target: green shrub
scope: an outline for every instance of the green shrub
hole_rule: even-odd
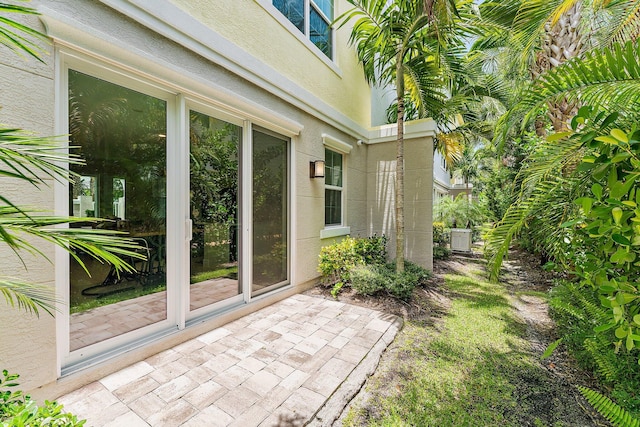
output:
[[[321,248],[318,271],[322,274],[325,283],[331,285],[341,282],[346,282],[350,281],[350,271],[356,266],[368,264],[382,264],[386,262],[386,246],[387,238],[384,236],[374,236],[366,238],[353,238],[348,236],[341,241]]]
[[[414,263],[405,260],[405,271],[417,277],[417,285],[422,284],[432,276],[431,271],[424,268]]]
[[[361,265],[353,268],[350,273],[351,277],[351,286],[356,293],[363,295],[372,295],[386,288],[388,278],[385,273],[386,267],[375,265]]]
[[[81,427],[85,424],[84,420],[78,420],[76,416],[69,413],[62,413],[63,406],[55,402],[45,401],[45,405],[39,406],[27,395],[23,395],[22,391],[13,389],[19,385],[16,381],[20,375],[13,374],[9,374],[7,370],[3,370],[3,377],[0,381],[0,426],[5,427],[47,427],[51,426],[70,427]]]
[[[445,247],[439,246],[434,246],[433,249],[433,258],[436,259],[444,259],[448,258],[451,254],[451,253],[450,249]]]
[[[399,274],[393,272],[392,279],[387,286],[387,291],[393,296],[401,300],[408,300],[411,298],[413,291],[418,284],[418,277],[414,274],[407,271]]]
[[[437,221],[433,223],[433,242],[434,246],[442,247],[446,247],[449,242],[450,238],[450,229],[446,227],[444,222]]]

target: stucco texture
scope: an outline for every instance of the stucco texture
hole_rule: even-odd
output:
[[[432,225],[433,179],[432,167],[433,163],[433,142],[431,136],[405,140],[405,189],[404,217],[405,229],[405,258],[428,269],[433,268],[432,249],[433,229]],[[396,236],[395,223],[396,218],[395,203],[396,169],[396,141],[370,144],[367,160],[368,167],[367,180],[367,204],[369,234],[382,233],[389,237],[388,251],[391,257],[395,257],[395,240]]]
[[[207,0],[170,0],[177,6],[263,62],[359,124],[364,127],[370,127],[370,89],[363,77],[363,73],[353,49],[347,46],[350,30],[349,25],[335,31],[336,57],[334,61],[340,72],[340,76],[320,58],[318,53],[313,51],[299,40],[254,0],[229,0],[212,2]],[[335,0],[335,17],[349,9],[347,2]]]
[[[50,47],[43,46],[43,62],[24,56],[20,56],[4,47],[0,47],[0,92],[2,96],[0,103],[0,123],[6,127],[25,129],[37,135],[44,136],[54,135],[54,94],[52,57]],[[0,350],[0,368],[22,376],[19,381],[23,389],[28,390],[54,380],[57,376],[56,364],[55,319],[41,310],[40,318],[8,305],[2,297],[0,301],[0,322],[3,326]],[[53,264],[41,256],[20,251],[21,259],[3,243],[0,247],[0,276],[13,278],[23,281],[49,286],[54,290]],[[42,185],[40,189],[14,179],[2,178],[0,182],[1,195],[17,205],[33,207],[53,211],[53,183],[51,179],[45,180],[48,185]],[[38,245],[39,249],[53,262],[54,256],[53,245],[30,240]],[[42,30],[40,23],[35,17],[24,20],[27,25]]]

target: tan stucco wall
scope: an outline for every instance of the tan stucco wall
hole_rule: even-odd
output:
[[[432,222],[433,184],[433,139],[429,136],[413,139],[405,139],[405,202],[404,206],[405,240],[405,255],[407,259],[429,269],[433,267],[432,249],[433,233]],[[368,225],[369,234],[383,232],[389,239],[388,249],[390,257],[395,257],[395,243],[396,233],[395,229],[396,141],[390,141],[368,145],[367,201]]]
[[[0,47],[0,123],[5,126],[21,128],[43,136],[54,135],[54,97],[52,56],[44,56],[45,64],[29,58],[23,58],[5,48]],[[2,327],[2,336],[0,348],[0,368],[21,375],[20,381],[22,388],[27,390],[56,379],[55,318],[42,311],[39,318],[9,306],[0,297],[0,323]],[[53,265],[39,256],[21,252],[25,266],[5,244],[0,247],[0,276],[16,278],[25,281],[54,287]],[[49,187],[43,186],[42,190],[16,180],[4,178],[0,180],[0,193],[16,204],[53,210],[53,198],[52,181],[48,179]],[[38,246],[50,260],[54,259],[53,245],[45,244]],[[27,24],[42,30],[38,19],[28,19]]]
[[[340,76],[319,58],[318,54],[307,47],[254,0],[227,0],[214,2],[207,0],[169,0],[189,14],[297,84],[356,122],[365,128],[370,126],[371,91],[363,78],[363,73],[352,48],[347,47],[350,30],[349,25],[335,31],[336,57],[334,61],[340,72]],[[343,0],[335,0],[335,17],[349,9],[348,4]]]

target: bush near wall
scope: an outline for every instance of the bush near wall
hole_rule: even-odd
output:
[[[449,242],[450,238],[450,229],[446,226],[444,222],[437,221],[433,223],[433,259],[445,259],[449,257],[451,253],[447,246]]]
[[[335,298],[343,286],[350,286],[356,293],[364,295],[372,295],[382,292],[386,292],[396,298],[404,300],[410,299],[414,288],[418,285],[424,283],[431,273],[427,270],[411,262],[405,261],[405,271],[401,273],[395,272],[395,264],[386,264],[386,236],[374,236],[367,238],[354,238],[348,237],[338,243],[324,247],[321,251],[319,270],[322,274],[325,284],[333,286],[332,294]]]

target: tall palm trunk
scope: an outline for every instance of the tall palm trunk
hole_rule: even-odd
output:
[[[402,52],[399,52],[396,64],[396,79],[397,101],[398,108],[397,115],[397,139],[396,190],[395,200],[396,206],[396,271],[399,273],[404,271],[404,257],[405,253],[404,246],[404,112],[405,108],[404,103],[404,94],[405,90],[404,81],[404,70],[402,64]]]
[[[547,23],[544,43],[541,51],[536,58],[536,62],[532,70],[532,74],[535,80],[541,73],[556,67],[562,63],[579,55],[582,49],[582,37],[579,27],[583,6],[581,1],[578,1],[557,20],[556,24]],[[573,102],[569,102],[564,98],[554,102],[548,102],[548,116],[555,132],[568,130],[568,124],[570,120],[577,112],[577,105]],[[535,126],[538,134],[539,127]]]

